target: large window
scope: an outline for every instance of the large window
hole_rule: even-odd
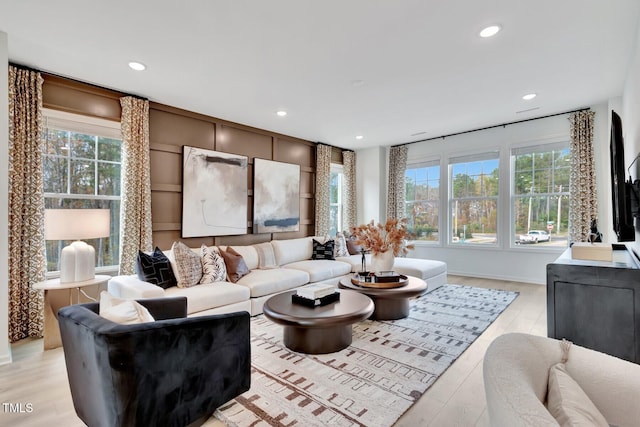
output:
[[[343,195],[344,179],[343,166],[339,164],[331,164],[330,181],[330,236],[335,236],[337,232],[343,231],[342,217],[343,209]]]
[[[119,124],[101,120],[46,110],[43,135],[44,141],[43,165],[45,209],[86,208],[110,209],[110,236],[106,238],[86,240],[87,243],[96,249],[96,268],[119,265],[119,222],[120,200],[121,145]],[[59,251],[70,242],[66,241],[46,241],[47,271],[59,271]]]
[[[405,216],[408,220],[407,227],[409,231],[414,237],[415,240],[436,242],[439,241],[440,175],[440,164],[439,160],[434,160],[430,161],[416,162],[408,164],[405,174],[406,198],[405,206],[407,211]]]
[[[450,195],[449,206],[451,231],[450,242],[456,244],[472,244],[493,245],[497,244],[499,176],[499,152],[489,152],[476,155],[456,157],[451,158],[449,162]]]
[[[570,153],[568,142],[548,144],[512,149],[511,153],[513,190],[512,195],[513,227],[514,241],[517,245],[534,244],[542,246],[567,246],[569,199]]]

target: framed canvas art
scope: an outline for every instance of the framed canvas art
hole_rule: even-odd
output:
[[[248,157],[193,147],[183,146],[182,237],[198,237],[247,234],[248,186]]]
[[[300,223],[300,166],[298,165],[269,160],[254,158],[254,188],[253,192],[254,198],[254,224],[253,229],[254,233],[269,233],[291,231],[299,231]]]

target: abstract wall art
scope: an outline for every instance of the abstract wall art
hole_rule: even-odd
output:
[[[300,165],[254,158],[254,220],[253,233],[269,233],[291,231],[299,231],[300,223]]]
[[[247,234],[248,185],[248,158],[244,156],[186,146],[183,146],[183,172],[182,237],[198,237]]]

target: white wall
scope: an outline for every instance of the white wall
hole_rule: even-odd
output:
[[[510,248],[510,239],[503,238],[499,247],[446,246],[445,241],[438,245],[418,244],[410,256],[446,261],[450,273],[455,274],[543,284],[546,283],[546,265],[555,260],[564,249],[543,250],[539,247]],[[566,115],[553,117],[465,134],[427,142],[410,144],[408,156],[409,161],[439,157],[444,160],[441,164],[446,166],[448,157],[490,150],[500,150],[501,181],[509,182],[509,153],[511,147],[524,144],[551,142],[569,139],[569,122]],[[611,239],[611,233],[605,231],[611,228],[610,198],[608,116],[609,107],[608,102],[591,107],[596,113],[594,132],[594,139],[598,188],[598,209],[599,227],[605,234],[605,239]],[[500,197],[499,232],[501,236],[510,236],[510,203],[508,191],[502,191]],[[364,204],[358,204],[358,212],[369,211],[373,202],[368,195],[373,194],[380,198],[384,198],[387,190],[375,191],[370,187],[358,195]],[[378,173],[369,167],[362,170],[358,167],[363,180],[370,182],[377,181]],[[439,229],[447,229],[443,217]],[[446,168],[443,167],[442,183],[446,178]],[[441,199],[446,207],[446,194],[442,194]],[[362,150],[362,154],[369,155],[370,150]],[[380,218],[385,219],[384,211]],[[356,156],[361,156],[360,150]]]
[[[386,149],[382,147],[375,147],[370,149],[358,150],[356,156],[356,183],[357,205],[357,223],[361,224],[373,221],[378,222],[384,219],[386,214]]]
[[[625,143],[625,163],[627,168],[640,152],[640,24],[639,22],[635,46],[631,59],[622,97],[622,113],[623,135]],[[636,218],[636,239],[633,246],[640,254],[640,228]],[[631,170],[633,179],[640,179],[640,161],[638,161]]]
[[[2,230],[0,234],[0,364],[11,362],[11,354],[8,336],[8,37],[6,33],[0,31],[0,226]]]

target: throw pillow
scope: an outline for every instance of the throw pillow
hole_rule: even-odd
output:
[[[334,240],[329,240],[324,243],[319,243],[316,239],[312,239],[313,247],[312,260],[331,260],[335,259],[334,256],[334,248],[335,244]]]
[[[262,243],[253,245],[256,250],[258,254],[259,262],[258,269],[271,269],[279,267],[276,262],[275,253],[272,245],[268,242]]]
[[[548,385],[547,408],[561,426],[575,426],[579,425],[590,426],[599,426],[608,427],[609,425],[603,416],[579,385],[569,374],[564,363],[557,363],[550,368]]]
[[[175,273],[177,281],[177,286],[180,288],[187,288],[199,284],[202,276],[202,262],[200,256],[183,243],[181,242],[174,242],[172,248],[172,255],[174,259],[176,269]]]
[[[250,271],[241,255],[235,251],[232,247],[227,247],[227,251],[220,249],[220,253],[224,259],[227,272],[228,280],[233,283],[237,283],[238,280],[251,272]]]
[[[173,286],[176,286],[176,279],[169,260],[157,246],[153,253],[149,254],[139,251],[137,256],[136,269],[137,275],[140,280],[148,282],[166,289]]]
[[[214,247],[208,247],[204,244],[201,245],[201,257],[203,274],[200,280],[201,284],[225,281],[227,276],[226,268],[224,260],[220,254],[218,248]]]
[[[350,255],[354,255],[361,254],[362,249],[361,245],[356,245],[355,241],[357,240],[353,237],[351,237],[347,239],[346,240],[347,249]]]
[[[346,239],[343,233],[338,232],[334,240],[335,242],[335,248],[334,255],[336,258],[339,257],[343,257],[348,256],[350,255],[348,250],[347,247]]]
[[[115,323],[124,324],[135,324],[148,322],[152,322],[155,320],[146,308],[134,300],[129,300],[117,298],[103,290],[100,295],[99,312],[100,316]]]

